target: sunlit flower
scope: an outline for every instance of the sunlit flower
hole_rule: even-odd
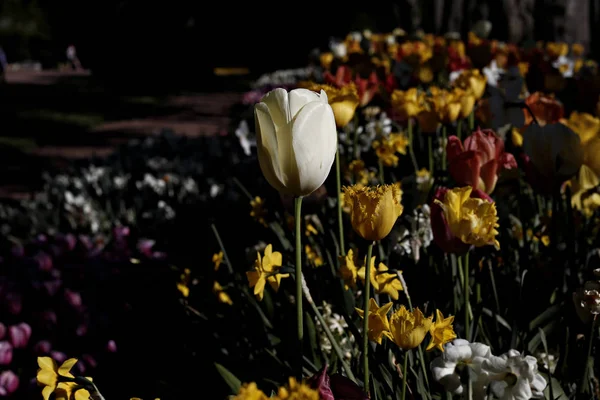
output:
[[[219,302],[227,304],[232,305],[233,303],[230,297],[224,290],[220,284],[216,281],[215,281],[213,285],[213,293],[217,295]]]
[[[548,95],[541,92],[534,92],[526,98],[525,102],[535,117],[538,124],[542,126],[548,124],[557,123],[564,115],[564,108],[561,102],[558,101],[554,95]],[[525,119],[525,126],[529,125],[534,121],[528,109],[524,108],[523,110]]]
[[[406,91],[398,90],[394,90],[391,95],[391,101],[394,112],[397,112],[401,120],[405,120],[417,116],[421,110],[421,102],[420,98],[424,97],[424,93],[419,93],[417,88],[410,88]]]
[[[587,142],[583,148],[583,164],[587,165],[591,170],[593,170],[596,176],[600,177],[600,137],[596,137],[591,140]]]
[[[74,382],[59,382],[54,393],[55,395],[55,400],[90,400],[91,396],[90,392],[86,389]],[[93,380],[90,377],[85,378],[91,381]]]
[[[433,181],[431,174],[426,168],[421,168],[420,170],[416,171],[416,177],[417,189],[420,191],[424,192],[428,192],[431,188]]]
[[[412,349],[420,345],[423,341],[432,324],[433,315],[426,319],[418,307],[412,312],[408,311],[403,304],[402,306],[392,314],[389,322],[390,332],[387,336],[398,346],[404,350]]]
[[[223,251],[219,251],[218,253],[214,253],[212,257],[212,261],[214,264],[214,270],[217,271],[218,271],[223,260],[224,255]]]
[[[272,400],[320,400],[319,392],[311,388],[310,386],[303,382],[299,382],[294,378],[290,377],[287,386],[282,386],[278,389],[277,396]]]
[[[356,110],[360,103],[360,101],[356,86],[352,83],[340,87],[324,84],[320,84],[313,82],[302,82],[299,86],[315,92],[325,91],[327,95],[329,103],[333,111],[337,128],[344,128],[353,118]]]
[[[484,399],[485,387],[488,382],[487,373],[481,369],[483,361],[491,357],[491,352],[490,347],[481,343],[470,343],[466,340],[462,339],[456,339],[445,345],[445,351],[431,362],[431,369],[434,380],[443,385],[446,390],[454,394],[461,394],[466,393],[466,386],[461,378],[464,369],[469,368],[469,378],[472,383],[473,395],[473,399]]]
[[[588,113],[574,111],[570,114],[568,119],[563,118],[558,121],[566,125],[579,135],[583,146],[592,139],[600,135],[600,118],[595,117]]]
[[[180,278],[178,283],[177,284],[177,288],[186,299],[189,295],[189,290],[190,292],[189,286],[191,278],[191,270],[187,268],[186,267],[180,275]]]
[[[407,148],[409,144],[407,137],[402,134],[396,133],[391,133],[388,137],[373,141],[373,147],[375,150],[376,154],[385,166],[392,167],[397,166],[399,158],[396,155],[397,153],[405,155],[407,154]]]
[[[391,308],[393,304],[391,301],[380,308],[374,298],[370,298],[369,303],[368,320],[368,327],[369,329],[368,334],[369,340],[373,341],[379,344],[381,344],[384,335],[389,336],[390,327],[387,314]],[[364,317],[364,310],[356,308],[356,311],[362,319]]]
[[[600,185],[600,178],[586,165],[582,165],[577,176],[577,177],[571,179],[570,181],[572,193],[571,198],[571,203],[573,207],[583,212],[587,216],[591,216],[596,209],[600,208],[600,194],[594,189]]]
[[[430,89],[431,91],[431,101],[433,105],[433,110],[436,114],[439,121],[443,123],[448,124],[456,121],[460,116],[462,107],[461,103],[461,99],[451,92],[447,90],[434,87]]]
[[[487,81],[486,77],[480,73],[479,69],[468,69],[466,70],[462,70],[459,76],[453,81],[453,85],[464,90],[469,90],[472,92],[476,99],[480,99],[485,92]]]
[[[265,201],[261,197],[257,196],[250,201],[251,208],[250,216],[254,218],[258,222],[264,226],[268,227],[265,217],[267,216],[267,211],[265,208]]]
[[[233,396],[230,400],[269,400],[269,397],[257,387],[257,385],[254,381],[249,383],[244,383],[241,387],[237,395]]]
[[[547,384],[546,380],[538,373],[537,359],[532,356],[523,356],[516,350],[509,350],[508,352],[498,357],[492,356],[482,362],[482,369],[487,372],[491,381],[490,386],[492,393],[500,399],[515,400],[537,398],[544,398],[543,391]]]
[[[60,381],[60,377],[73,378],[75,377],[69,372],[77,362],[78,360],[74,358],[71,358],[67,360],[59,367],[56,362],[50,357],[38,357],[37,360],[39,368],[37,372],[37,380],[38,384],[43,385],[42,394],[45,400],[49,400],[50,396],[56,389]]]
[[[249,282],[249,286],[254,288],[254,295],[260,300],[262,300],[266,282],[268,281],[274,291],[278,291],[280,285],[281,279],[289,277],[288,273],[282,274],[278,272],[282,265],[282,254],[279,252],[272,252],[272,245],[270,244],[265,247],[263,258],[258,252],[257,254],[257,258],[254,264],[254,270],[246,272],[247,278]]]
[[[401,202],[401,190],[398,186],[394,185],[383,185],[375,187],[368,186],[364,187],[352,186],[343,188],[345,195],[345,200],[351,208],[351,221],[353,229],[363,238],[367,240],[373,241],[382,239],[388,235],[403,210]]]
[[[495,229],[499,226],[495,203],[483,199],[470,197],[473,189],[469,186],[451,189],[446,191],[443,202],[435,198],[434,203],[441,206],[445,220],[451,233],[465,243],[473,245],[477,247],[488,245],[493,245],[497,248],[501,247],[496,237],[499,232]]]
[[[436,318],[430,328],[431,341],[425,350],[430,350],[434,348],[438,348],[439,350],[444,351],[444,345],[452,340],[456,339],[456,335],[453,329],[452,324],[454,320],[454,316],[451,316],[445,319],[441,311],[438,308],[436,311]]]
[[[312,266],[315,267],[319,267],[323,265],[323,259],[316,249],[314,249],[311,245],[307,244],[305,246],[305,251],[307,259]]]
[[[339,256],[340,264],[338,274],[342,279],[344,283],[346,291],[350,288],[356,288],[357,272],[357,268],[355,263],[355,259],[353,249],[349,249],[345,256]]]

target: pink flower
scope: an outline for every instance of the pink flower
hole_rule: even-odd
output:
[[[117,351],[117,346],[115,341],[113,340],[109,340],[107,344],[107,351],[111,352],[113,353]]]
[[[10,341],[14,348],[25,348],[27,345],[31,336],[32,330],[30,326],[27,323],[23,322],[16,325],[10,326],[8,330],[9,332]]]
[[[12,362],[13,354],[12,345],[7,341],[0,341],[0,365],[8,365]]]
[[[0,339],[3,339],[6,334],[7,330],[6,326],[1,322],[0,323]]]
[[[19,379],[17,375],[9,370],[7,370],[0,373],[0,396],[6,396],[11,394],[15,392],[19,385]]]
[[[52,347],[50,342],[47,340],[42,340],[35,344],[34,349],[34,353],[38,355],[45,355],[49,353],[50,353]]]
[[[67,303],[76,309],[80,309],[82,306],[82,299],[80,293],[73,291],[69,289],[65,289],[65,296]]]
[[[502,168],[509,169],[518,167],[516,161],[512,154],[504,152],[504,143],[501,138],[497,136],[493,130],[489,129],[482,130],[478,129],[465,139],[464,145],[457,136],[449,136],[446,149],[450,174],[459,186],[470,186],[491,194],[495,188],[498,178],[498,174]]]

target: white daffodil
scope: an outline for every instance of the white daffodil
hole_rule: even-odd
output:
[[[516,350],[509,350],[508,352],[498,357],[492,356],[483,361],[482,368],[487,374],[490,380],[490,388],[494,395],[501,400],[524,400],[534,398],[544,398],[543,391],[547,384],[546,380],[538,373],[537,359],[532,356],[526,356],[522,355]]]

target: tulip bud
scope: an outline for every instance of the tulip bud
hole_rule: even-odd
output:
[[[10,370],[7,370],[0,373],[0,396],[7,396],[15,392],[19,386],[19,378],[15,373]]]
[[[281,193],[297,196],[305,196],[313,192],[323,184],[329,173],[334,160],[337,148],[337,129],[333,111],[328,102],[327,94],[323,91],[319,94],[306,89],[294,89],[288,93],[285,89],[278,88],[267,93],[255,107],[255,118],[259,164],[268,183]]]
[[[9,330],[9,334],[10,340],[14,348],[25,348],[27,345],[31,336],[32,330],[30,326],[27,323],[23,322],[16,325],[10,326],[8,330]]]
[[[7,341],[0,341],[0,365],[8,365],[12,362],[13,356],[13,348],[11,344]]]

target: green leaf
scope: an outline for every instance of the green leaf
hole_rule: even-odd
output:
[[[555,304],[547,309],[530,322],[529,327],[529,331],[534,331],[541,325],[550,319],[555,318],[560,311],[560,304]]]
[[[545,325],[543,329],[543,332],[539,331],[536,334],[528,343],[527,348],[530,353],[534,353],[542,343],[542,335],[546,336],[554,331],[560,323],[560,320],[556,319]]]
[[[560,384],[560,383],[557,379],[553,377],[551,381],[553,396],[554,394],[554,399],[550,398],[550,385],[549,383],[543,392],[546,400],[562,400],[567,400],[568,398]]]
[[[239,391],[242,385],[241,381],[232,373],[227,369],[223,366],[221,364],[215,363],[215,367],[231,390],[233,394],[237,394]]]
[[[486,315],[491,317],[495,317],[496,321],[510,331],[512,331],[512,327],[511,326],[504,318],[497,314],[493,315],[495,314],[489,309],[484,307],[481,312]]]

